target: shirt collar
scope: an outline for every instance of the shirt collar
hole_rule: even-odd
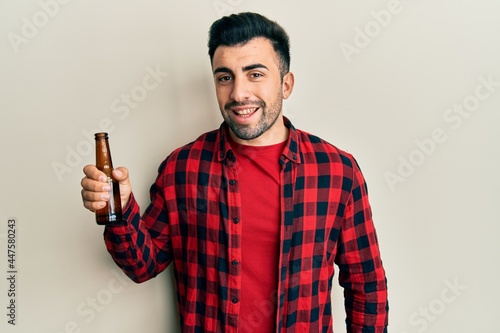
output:
[[[284,124],[289,130],[289,135],[287,141],[287,143],[283,149],[282,156],[294,163],[300,164],[301,160],[299,148],[299,136],[296,129],[291,122],[287,117],[283,116]],[[229,140],[228,133],[229,129],[226,123],[224,121],[220,127],[218,132],[216,146],[218,150],[216,151],[218,160],[220,162],[224,160],[229,156],[234,156]]]

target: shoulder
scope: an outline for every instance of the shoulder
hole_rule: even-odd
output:
[[[298,130],[298,139],[303,165],[306,170],[313,170],[319,175],[330,177],[340,177],[341,181],[341,187],[350,193],[354,189],[359,189],[363,188],[366,193],[367,189],[365,180],[358,163],[355,157],[350,153],[313,134],[304,131]]]
[[[299,149],[304,158],[304,162],[325,163],[341,163],[347,167],[351,168],[355,167],[356,163],[355,159],[352,154],[315,135],[305,131],[297,129],[297,133]]]
[[[214,130],[202,134],[195,140],[177,148],[170,153],[163,161],[159,167],[160,171],[166,168],[168,165],[177,168],[179,164],[184,166],[189,162],[204,160],[207,161],[211,161],[214,157],[219,138],[218,139],[219,130]]]
[[[181,159],[198,158],[198,154],[202,152],[206,153],[215,151],[216,144],[218,140],[219,130],[215,130],[208,132],[204,133],[195,140],[185,145],[178,148],[171,153],[168,159]]]

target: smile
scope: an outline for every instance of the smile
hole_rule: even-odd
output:
[[[256,108],[252,108],[240,109],[236,109],[238,110],[233,109],[232,112],[239,116],[249,116],[255,112],[260,108],[258,107]]]

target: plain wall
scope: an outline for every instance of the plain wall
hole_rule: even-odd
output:
[[[109,131],[114,164],[129,167],[135,195],[144,209],[148,202],[148,191],[161,161],[175,148],[196,138],[199,134],[218,127],[222,120],[216,103],[206,44],[208,27],[215,19],[232,12],[257,11],[278,22],[291,34],[292,69],[296,79],[295,91],[285,104],[285,113],[297,127],[317,135],[356,156],[367,181],[389,287],[390,303],[390,333],[439,332],[498,332],[500,231],[498,214],[500,178],[499,138],[500,102],[500,2],[496,0],[307,1],[219,0],[200,1],[131,1],[6,0],[0,2],[0,130],[1,136],[0,211],[0,331],[5,332],[71,333],[138,332],[178,332],[174,285],[170,269],[151,281],[138,285],[126,279],[105,250],[101,227],[95,224],[93,215],[82,207],[80,192],[83,165],[94,163],[94,131]],[[17,220],[16,277],[16,326],[8,324],[8,219]],[[345,332],[342,290],[335,284],[333,299],[336,332]]]

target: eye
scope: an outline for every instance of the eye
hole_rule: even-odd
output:
[[[254,73],[250,73],[250,77],[254,79],[258,79],[264,76],[262,73],[256,72],[252,72]]]
[[[225,83],[231,81],[232,77],[229,75],[222,75],[217,78],[217,81],[220,83]]]

